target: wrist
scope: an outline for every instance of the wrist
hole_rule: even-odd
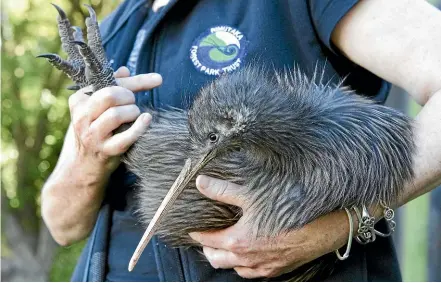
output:
[[[76,202],[88,207],[95,206],[99,206],[103,196],[105,187],[112,172],[106,168],[101,164],[91,161],[87,161],[80,158],[58,164],[45,185],[44,191],[47,191],[46,194],[56,198],[64,199],[69,197]],[[71,206],[74,205],[72,200]]]
[[[78,154],[65,158],[60,158],[54,170],[51,175],[51,178],[63,180],[63,182],[70,180],[74,183],[73,185],[83,188],[91,187],[92,188],[100,187],[106,184],[113,171],[118,167],[120,158],[118,157],[102,158],[94,156]]]
[[[66,158],[60,159],[62,164],[70,169],[79,171],[84,174],[91,178],[99,180],[103,179],[106,180],[117,168],[121,162],[121,156],[105,156],[105,157],[100,154],[96,154],[88,152],[77,151],[73,154]]]

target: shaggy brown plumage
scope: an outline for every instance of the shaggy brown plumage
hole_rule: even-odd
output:
[[[148,223],[176,178],[186,159],[198,160],[208,151],[215,149],[217,154],[199,173],[245,185],[236,193],[248,200],[252,214],[250,218],[255,236],[269,236],[300,227],[321,215],[339,208],[365,204],[374,204],[380,201],[391,203],[412,176],[412,156],[414,148],[411,122],[408,117],[390,108],[380,105],[340,88],[310,81],[298,71],[273,76],[255,68],[249,67],[230,75],[224,76],[202,89],[188,113],[182,110],[172,109],[154,114],[157,118],[149,129],[134,145],[124,158],[127,167],[138,176],[139,213],[144,222]],[[190,245],[194,244],[188,236],[189,232],[223,228],[235,223],[240,216],[240,209],[207,199],[197,190],[193,179],[168,213],[158,232],[161,237],[175,245]],[[214,134],[218,136],[218,142],[212,142],[209,137]]]

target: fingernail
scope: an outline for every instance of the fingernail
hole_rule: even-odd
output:
[[[162,82],[162,76],[160,74],[156,73],[152,73],[149,75],[151,80],[155,81]]]
[[[196,180],[196,185],[199,189],[203,190],[208,188],[209,187],[210,179],[208,176],[203,175],[199,175]]]
[[[147,113],[144,113],[142,118],[143,120],[143,122],[148,123],[150,123],[152,119],[152,118],[151,114]]]

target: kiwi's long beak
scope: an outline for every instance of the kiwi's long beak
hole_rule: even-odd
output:
[[[148,226],[133,255],[129,263],[128,270],[132,271],[137,263],[143,251],[154,234],[158,226],[163,218],[172,206],[180,194],[191,180],[210,160],[214,158],[215,154],[215,149],[206,154],[192,167],[190,158],[186,160],[184,167],[165,197]]]

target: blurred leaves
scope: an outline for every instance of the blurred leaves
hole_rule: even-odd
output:
[[[64,135],[70,121],[67,101],[71,91],[65,90],[70,80],[43,59],[35,59],[37,55],[44,53],[55,53],[66,56],[62,51],[57,28],[57,13],[47,0],[5,0],[3,4],[1,19],[1,50],[2,70],[1,83],[2,87],[1,136],[2,146],[1,151],[2,223],[6,212],[15,217],[34,245],[35,250],[42,223],[40,215],[40,191],[45,181],[53,170],[62,146]],[[77,1],[57,0],[53,2],[65,9],[73,25],[84,27],[84,21],[88,14],[83,4],[90,4],[95,8],[100,19],[109,14],[117,5],[119,1],[109,0]],[[2,231],[2,248],[9,246],[3,235],[9,231]]]
[[[81,241],[83,242],[65,248],[61,248],[58,250],[49,275],[49,281],[54,282],[65,281],[69,281],[76,265],[77,259],[81,252],[85,244],[85,241]]]

